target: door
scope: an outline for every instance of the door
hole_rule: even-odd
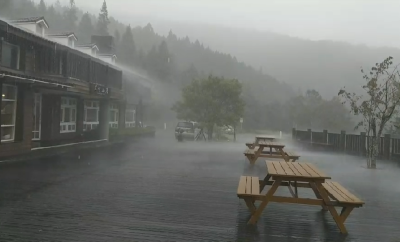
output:
[[[33,136],[32,140],[40,140],[41,138],[41,126],[42,108],[42,95],[39,93],[35,93],[34,96],[34,100],[33,119]]]

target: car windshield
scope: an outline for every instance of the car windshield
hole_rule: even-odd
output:
[[[177,126],[177,127],[188,128],[192,128],[193,126],[193,124],[189,122],[179,122]]]

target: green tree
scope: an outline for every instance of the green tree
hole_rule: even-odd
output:
[[[368,168],[376,168],[376,161],[382,133],[385,127],[388,122],[396,112],[396,108],[400,102],[400,84],[399,79],[400,75],[398,71],[398,66],[392,67],[393,62],[392,57],[388,57],[382,62],[377,64],[366,74],[362,68],[363,78],[366,82],[366,83],[363,87],[367,94],[366,96],[360,95],[353,93],[347,92],[344,88],[339,91],[338,95],[344,99],[344,103],[348,103],[353,114],[362,116],[363,120],[357,124],[356,128],[363,127],[369,138],[367,150],[367,160]]]
[[[109,20],[108,13],[107,5],[105,0],[104,1],[98,17],[97,26],[97,34],[100,35],[108,35],[108,26],[110,22]]]
[[[79,24],[77,28],[78,37],[80,38],[80,42],[85,43],[89,43],[91,40],[91,36],[94,32],[94,26],[93,26],[91,18],[88,12],[84,13],[86,14],[83,14]]]
[[[235,125],[243,115],[244,109],[244,102],[241,96],[242,90],[242,85],[237,79],[227,79],[210,75],[207,79],[201,80],[193,80],[191,84],[182,89],[182,101],[178,101],[172,108],[177,113],[177,117],[181,119],[197,121],[207,128],[208,135],[208,139],[212,141],[214,126]]]

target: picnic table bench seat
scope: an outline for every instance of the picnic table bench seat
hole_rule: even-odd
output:
[[[244,155],[249,158],[253,158],[255,156],[256,150],[254,149],[247,149],[244,151]]]
[[[337,182],[331,181],[324,181],[326,182],[322,184],[325,189],[328,193],[329,196],[333,199],[337,201],[337,205],[340,206],[345,206],[362,207],[364,203],[363,201],[362,201],[350,192]]]
[[[260,195],[260,182],[258,177],[246,176],[241,176],[240,178],[238,187],[237,192],[237,196],[245,201],[247,206],[252,214],[256,211],[256,208],[254,204],[257,199]]]

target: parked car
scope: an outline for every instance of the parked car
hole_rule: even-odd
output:
[[[176,127],[175,130],[175,138],[178,139],[179,131],[179,130],[183,131],[182,134],[183,139],[192,140],[196,139],[195,138],[196,133],[195,130],[197,126],[197,124],[196,122],[186,121],[182,121],[178,122]]]

